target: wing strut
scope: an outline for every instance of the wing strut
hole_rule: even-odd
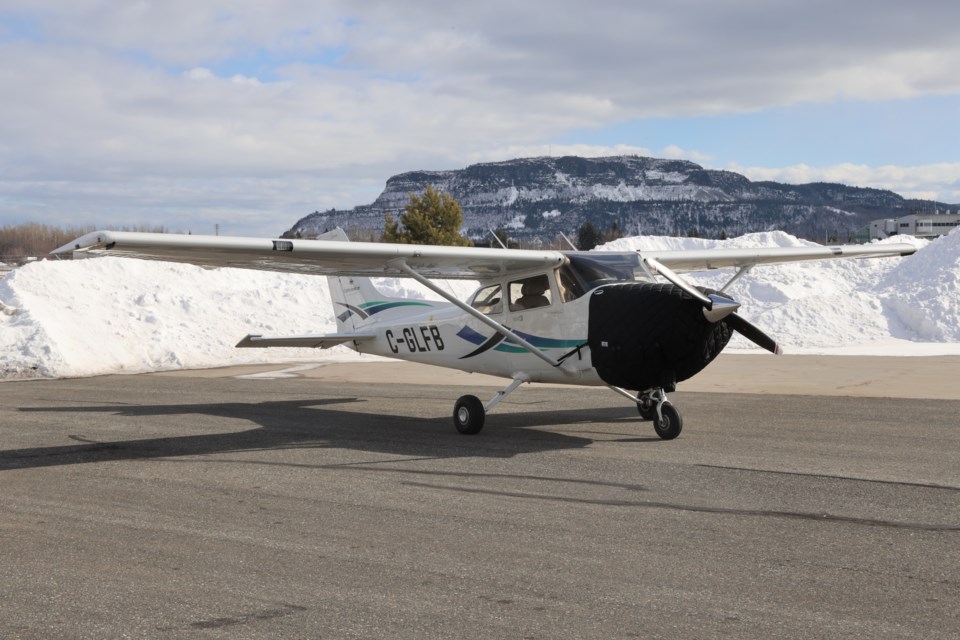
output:
[[[747,274],[755,266],[754,264],[751,264],[738,268],[736,274],[724,285],[718,290],[722,293],[725,293],[727,289],[743,276]]]
[[[473,317],[482,322],[498,333],[520,345],[537,357],[554,367],[560,367],[564,372],[568,371],[562,365],[563,363],[552,358],[508,328],[492,319],[440,288],[430,280],[409,267],[403,260],[389,262],[389,266],[401,271]]]

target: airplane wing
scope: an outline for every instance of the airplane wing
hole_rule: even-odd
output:
[[[311,335],[280,337],[268,337],[250,334],[243,338],[235,347],[242,348],[287,347],[299,347],[324,349],[348,342],[361,342],[373,339],[375,335],[371,333],[343,333],[339,334]]]
[[[105,231],[97,231],[85,235],[55,250],[54,254],[76,252],[188,263],[208,267],[230,267],[325,275],[368,276],[400,275],[390,263],[402,262],[418,273],[428,278],[465,279],[481,279],[511,273],[556,267],[563,263],[564,255],[557,251],[495,249],[296,239],[276,239]]]
[[[548,250],[517,250],[298,239],[279,239],[105,231],[96,231],[54,250],[54,254],[74,252],[188,263],[208,267],[232,267],[323,275],[371,276],[404,275],[396,265],[402,263],[421,276],[428,278],[479,279],[560,266],[565,260],[563,252]],[[700,271],[729,267],[745,268],[754,265],[830,259],[902,256],[913,254],[917,248],[907,243],[882,243],[878,244],[773,248],[640,251],[641,257],[654,259],[659,264],[676,271]]]
[[[673,270],[680,271],[702,271],[730,267],[742,268],[756,265],[849,258],[866,258],[907,256],[916,252],[916,247],[906,243],[885,243],[879,244],[801,247],[788,247],[737,249],[680,250],[662,251],[640,251],[643,258],[651,258]]]

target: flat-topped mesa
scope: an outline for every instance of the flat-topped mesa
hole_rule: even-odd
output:
[[[626,234],[723,236],[780,229],[802,237],[823,238],[826,231],[842,241],[874,219],[905,214],[921,206],[889,191],[825,183],[789,185],[772,182],[753,182],[736,172],[706,169],[691,161],[631,156],[592,158],[566,156],[525,158],[472,165],[460,170],[404,172],[388,179],[384,190],[373,203],[349,210],[317,212],[298,220],[285,235],[308,237],[337,226],[381,231],[387,213],[397,216],[409,201],[409,193],[420,193],[428,185],[451,194],[462,206],[465,232],[475,238],[485,237],[491,229],[504,228],[512,238],[553,240],[560,233],[571,234],[588,221],[601,231],[616,226]]]

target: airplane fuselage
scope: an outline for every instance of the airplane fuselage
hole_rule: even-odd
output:
[[[449,303],[438,301],[417,301],[420,312],[412,314],[410,306],[387,309],[369,318],[366,323],[358,325],[358,330],[372,330],[376,338],[354,346],[359,352],[510,378],[522,375],[527,381],[595,385],[605,384],[592,366],[587,340],[588,298],[584,297],[565,304],[516,312],[490,314],[494,319],[518,333],[546,353],[558,359],[568,354],[562,367],[553,367],[509,339],[505,339],[486,325]]]
[[[480,297],[484,289],[496,286],[509,293],[510,282],[484,286],[472,299],[472,304],[491,311],[486,315],[559,364],[553,366],[524,346],[450,303],[424,300],[404,303],[376,302],[368,305],[369,316],[356,329],[373,333],[375,338],[353,346],[362,352],[526,381],[587,385],[611,385],[639,391],[659,387],[669,388],[699,372],[717,356],[729,340],[732,330],[723,322],[709,322],[704,316],[700,304],[673,285],[628,281],[599,286],[578,297],[566,300],[554,289],[540,307],[525,309],[502,300],[485,308]]]

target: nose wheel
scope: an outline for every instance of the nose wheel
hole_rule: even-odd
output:
[[[665,440],[670,440],[679,436],[683,426],[681,414],[667,399],[666,394],[661,387],[648,391],[639,393],[636,400],[638,412],[643,420],[653,422],[654,429],[658,436]]]
[[[664,402],[658,407],[659,415],[654,417],[653,423],[655,431],[659,437],[665,440],[670,440],[676,438],[680,433],[682,429],[682,417],[676,408],[670,402]]]

